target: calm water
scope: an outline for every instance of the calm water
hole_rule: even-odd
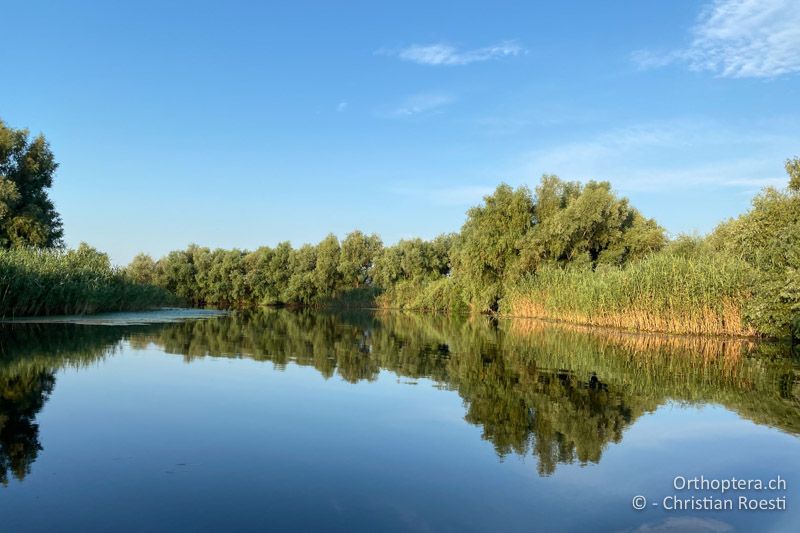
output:
[[[612,531],[800,531],[800,364],[782,346],[595,333],[529,321],[470,320],[407,314],[319,314],[272,311],[251,315],[196,318],[149,324],[132,316],[78,324],[51,323],[3,325],[0,332],[0,531],[352,530],[475,531],[589,530]],[[676,490],[672,480],[703,475],[707,479],[784,479],[787,488],[769,491]],[[665,510],[664,497],[733,499],[735,510]],[[786,500],[787,510],[738,510],[739,496]],[[644,511],[631,508],[636,494],[648,498]]]

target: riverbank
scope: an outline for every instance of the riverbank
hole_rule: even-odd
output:
[[[567,182],[545,175],[534,191],[501,185],[479,205],[469,210],[461,232],[428,239],[407,239],[386,247],[378,236],[353,231],[341,241],[332,233],[316,245],[306,244],[297,248],[286,242],[254,250],[212,249],[192,244],[157,260],[140,253],[125,269],[112,268],[106,255],[84,245],[74,251],[17,249],[0,254],[0,316],[69,314],[142,309],[179,303],[192,307],[250,309],[267,306],[362,309],[386,308],[540,318],[630,330],[680,334],[786,338],[800,334],[800,163],[794,160],[786,163],[791,180],[786,190],[767,188],[754,199],[752,209],[738,218],[724,222],[706,237],[668,237],[666,230],[615,195],[607,182]]]
[[[112,267],[107,256],[84,244],[76,250],[20,248],[0,251],[0,319],[24,316],[42,316],[87,314],[116,311],[144,310],[177,304],[177,299],[163,288],[134,282],[124,275],[123,270]]]
[[[490,313],[499,316],[537,318],[584,325],[610,327],[633,331],[678,334],[753,337],[767,336],[756,324],[748,319],[752,316],[748,308],[755,285],[756,273],[746,263],[727,254],[698,252],[686,257],[673,248],[662,251],[623,267],[602,266],[595,269],[546,267],[505,286],[496,310]],[[423,284],[400,284],[378,295],[376,301],[377,307],[464,313],[478,310],[469,306],[465,297],[466,288],[456,279],[447,278]]]

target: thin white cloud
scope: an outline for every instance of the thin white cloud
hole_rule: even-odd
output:
[[[515,41],[505,41],[489,46],[468,50],[460,50],[456,47],[445,43],[416,44],[397,50],[378,50],[378,54],[395,56],[402,60],[424,65],[443,66],[465,65],[504,57],[515,56],[526,53],[528,51]]]
[[[681,60],[685,55],[684,51],[659,52],[651,50],[636,50],[631,55],[631,59],[641,70],[649,70],[664,67]]]
[[[455,101],[455,97],[449,93],[431,92],[411,95],[405,98],[399,105],[392,107],[380,110],[375,114],[381,118],[407,118],[415,116],[431,114],[441,112],[442,108],[450,104]]]
[[[708,71],[722,77],[741,78],[770,78],[800,71],[800,3],[796,0],[715,0],[702,10],[696,25],[691,31],[691,43],[685,48],[661,53],[648,50],[640,50],[632,53],[632,60],[643,69],[656,68],[680,61],[694,71]]]
[[[346,110],[348,106],[348,102],[346,101],[341,101],[337,104],[336,108],[337,112],[342,112]]]
[[[528,177],[554,172],[566,179],[591,179],[608,180],[621,191],[654,191],[707,185],[735,188],[749,188],[767,186],[784,186],[787,180],[783,168],[783,161],[794,152],[800,141],[800,136],[781,125],[764,125],[730,126],[710,121],[688,120],[675,120],[646,123],[604,131],[585,138],[553,145],[530,152],[522,157],[520,175]]]

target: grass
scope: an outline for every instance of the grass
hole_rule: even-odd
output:
[[[126,278],[120,270],[111,266],[108,257],[83,244],[78,250],[39,249],[31,248],[7,250],[0,250],[0,318],[74,314],[145,309],[175,304],[177,299],[163,289],[136,283]]]
[[[703,254],[689,258],[667,253],[658,253],[646,259],[632,263],[626,267],[598,267],[595,271],[579,269],[544,268],[511,287],[501,305],[501,312],[508,315],[544,318],[584,324],[615,327],[633,330],[685,334],[701,334],[747,336],[757,335],[759,331],[745,320],[745,306],[750,296],[755,274],[743,261],[723,254]]]

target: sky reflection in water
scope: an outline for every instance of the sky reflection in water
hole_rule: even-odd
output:
[[[796,530],[800,447],[800,364],[780,345],[597,332],[530,321],[497,321],[395,313],[324,314],[269,311],[261,313],[148,324],[126,317],[128,325],[48,324],[2,325],[0,353],[0,517],[8,531],[231,529],[505,531],[571,529],[678,531]],[[631,510],[631,498],[640,493],[656,503],[671,493],[675,475],[711,477],[786,478],[789,490],[759,497],[787,496],[788,511],[739,512]],[[707,493],[683,492],[682,497],[704,497]]]

